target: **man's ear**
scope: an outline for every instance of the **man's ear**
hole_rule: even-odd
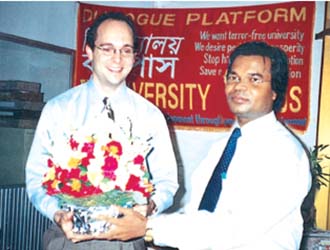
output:
[[[274,102],[277,98],[277,93],[274,91],[272,91],[272,98]]]
[[[93,59],[93,51],[88,44],[87,46],[86,44],[85,50],[88,57],[88,59],[92,61]]]

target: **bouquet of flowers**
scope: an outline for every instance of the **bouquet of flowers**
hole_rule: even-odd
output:
[[[91,221],[93,213],[105,212],[114,216],[118,215],[111,205],[117,205],[125,207],[131,207],[136,204],[146,204],[153,191],[153,186],[150,180],[150,176],[146,164],[145,159],[151,148],[147,140],[132,136],[132,123],[128,134],[113,122],[107,129],[99,129],[95,132],[91,132],[87,129],[74,130],[68,135],[64,136],[64,141],[56,143],[52,142],[52,149],[47,160],[48,170],[44,175],[42,185],[48,194],[57,197],[62,207],[67,210],[75,212],[74,221],[74,231],[80,233],[102,232],[106,230],[109,225],[95,221]]]

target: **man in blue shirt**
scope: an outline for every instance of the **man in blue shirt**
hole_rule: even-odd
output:
[[[89,81],[71,89],[48,101],[43,110],[38,124],[26,167],[26,183],[28,196],[36,208],[57,225],[46,233],[44,248],[49,250],[62,249],[146,249],[143,239],[126,242],[95,240],[94,235],[83,235],[72,232],[72,213],[66,212],[60,209],[57,199],[47,194],[42,187],[43,176],[47,171],[47,161],[52,144],[60,145],[66,143],[64,136],[68,134],[72,129],[79,130],[87,129],[96,131],[105,127],[109,118],[114,119],[119,126],[125,127],[129,126],[133,135],[142,138],[148,138],[150,144],[153,149],[147,158],[148,167],[152,176],[151,180],[155,190],[147,205],[139,205],[135,210],[144,211],[148,215],[160,213],[172,205],[174,196],[178,188],[177,177],[177,165],[166,121],[160,110],[154,105],[127,87],[126,78],[132,69],[135,59],[135,52],[137,48],[137,35],[132,21],[122,13],[106,13],[96,19],[93,25],[88,29],[86,52],[92,63],[93,72]],[[112,114],[108,113],[109,109],[109,103],[104,103],[105,96],[110,101]],[[131,124],[127,125],[128,119]]]

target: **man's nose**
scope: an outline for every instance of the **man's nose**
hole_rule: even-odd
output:
[[[121,60],[121,51],[119,49],[115,49],[112,57],[114,59],[112,60],[119,61]]]

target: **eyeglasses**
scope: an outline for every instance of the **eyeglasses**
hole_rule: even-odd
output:
[[[247,77],[247,79],[243,82],[246,82],[252,85],[259,85],[266,82],[270,82],[270,80],[264,80],[262,76],[258,74],[252,74]],[[229,73],[226,77],[226,84],[235,84],[240,83],[242,82],[242,78],[235,74],[231,73]]]
[[[95,45],[95,47],[101,51],[103,55],[108,56],[112,56],[118,52],[121,57],[130,57],[134,54],[134,50],[133,47],[129,46],[128,45],[123,47],[119,49],[114,48],[112,45],[99,45],[101,46]]]

